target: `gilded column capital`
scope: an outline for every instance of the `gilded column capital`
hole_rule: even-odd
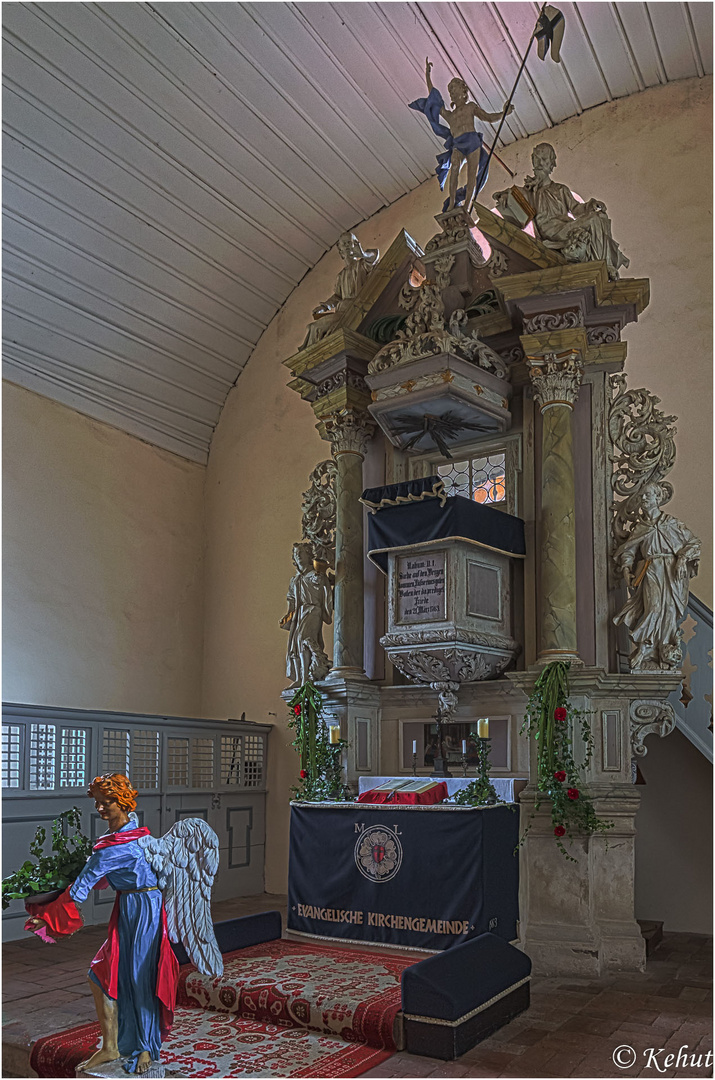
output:
[[[333,457],[337,457],[342,454],[354,454],[363,459],[367,452],[368,443],[374,432],[375,426],[368,414],[351,409],[341,409],[324,417],[317,427],[322,438],[330,441]]]
[[[560,354],[551,352],[540,356],[527,356],[526,359],[536,400],[542,413],[552,406],[565,406],[572,410],[577,399],[583,375],[583,365],[577,353],[571,352]]]

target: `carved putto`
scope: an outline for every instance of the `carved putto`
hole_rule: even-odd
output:
[[[618,279],[620,267],[628,267],[629,262],[611,236],[611,222],[604,203],[596,199],[579,202],[568,187],[550,180],[556,164],[556,153],[549,143],[540,143],[532,151],[533,175],[525,178],[523,188],[516,188],[523,202],[531,206],[536,237],[547,247],[559,251],[568,262],[606,261],[610,280]],[[511,189],[493,193],[497,207],[506,220],[521,227],[522,223],[513,217],[509,208]]]
[[[302,348],[309,346],[325,337],[338,327],[340,318],[348,304],[356,297],[375,265],[379,257],[379,251],[375,249],[363,250],[359,241],[353,232],[346,232],[340,237],[337,247],[345,265],[337,277],[334,294],[313,310],[313,321],[308,327],[307,335]]]

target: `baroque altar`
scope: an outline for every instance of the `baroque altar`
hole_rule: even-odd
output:
[[[627,387],[625,326],[636,322],[650,301],[648,279],[622,277],[628,261],[613,237],[605,206],[596,199],[575,205],[569,188],[550,179],[556,163],[552,147],[541,143],[533,153],[534,174],[517,191],[496,193],[496,207],[458,205],[436,216],[437,230],[423,250],[403,231],[383,254],[353,241],[341,243],[342,259],[356,268],[325,330],[309,330],[303,347],[285,362],[293,377],[290,385],[314,411],[319,432],[332,449],[305,494],[302,538],[334,585],[332,665],[320,685],[328,717],[347,741],[345,779],[357,791],[358,777],[409,774],[417,730],[438,717],[459,724],[487,716],[500,741],[494,775],[533,777],[520,797],[522,825],[532,820],[521,854],[521,944],[544,973],[643,969],[645,946],[633,914],[635,818],[640,796],[632,781],[632,763],[647,752],[646,737],[667,735],[675,725],[669,695],[681,685],[680,631],[691,577],[698,571],[699,543],[685,525],[662,510],[674,492],[666,477],[674,462],[673,423],[646,388]],[[518,732],[539,671],[555,660],[569,662],[571,704],[589,715],[595,749],[584,778],[597,815],[614,823],[610,834],[578,837],[569,848],[575,861],[565,866],[546,809],[536,810],[536,749]],[[466,501],[468,508],[520,522],[524,548],[505,554],[487,543],[476,561],[461,528],[422,534],[384,545],[378,578],[365,558],[380,516],[404,512],[425,523],[435,511],[435,477],[449,498]],[[433,575],[432,592],[440,610],[415,623],[398,584],[418,571]],[[498,660],[485,662],[486,625],[492,604],[491,640],[503,642]],[[522,229],[516,205],[531,205],[534,235]],[[326,548],[326,500],[331,502],[333,532]],[[585,751],[580,730],[571,731],[576,757]],[[366,539],[361,495],[369,513],[371,540]],[[365,490],[363,463],[368,458],[372,488]]]

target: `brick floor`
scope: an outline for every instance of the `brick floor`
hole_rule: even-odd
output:
[[[712,1052],[712,939],[703,936],[667,933],[642,974],[613,975],[602,978],[533,978],[531,1009],[452,1063],[400,1052],[364,1075],[368,1078],[459,1078],[620,1077],[712,1077],[712,1065],[662,1067],[663,1058],[687,1046],[688,1057]],[[105,938],[104,927],[90,927],[57,946],[46,946],[34,937],[3,945],[3,1077],[30,1077],[28,1056],[30,1044],[39,1037],[95,1018],[93,1003],[86,981],[88,961]],[[277,908],[285,914],[285,898],[267,895],[214,903],[214,917],[219,920]],[[631,1068],[619,1069],[613,1063],[614,1049],[623,1045],[632,1047],[637,1057]],[[658,1058],[662,1071],[647,1065],[649,1049],[664,1049]]]

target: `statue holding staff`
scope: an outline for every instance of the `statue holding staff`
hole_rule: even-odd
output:
[[[438,155],[436,173],[442,190],[449,180],[448,190],[449,196],[443,207],[443,213],[463,204],[469,207],[486,180],[489,155],[484,147],[482,133],[475,130],[475,119],[490,122],[500,120],[513,111],[513,106],[508,103],[500,113],[488,113],[473,101],[469,101],[469,89],[461,78],[453,78],[448,85],[452,108],[447,110],[441,93],[433,87],[431,79],[432,64],[427,57],[425,73],[428,96],[411,102],[409,107],[426,115],[434,133],[444,140],[445,151]],[[459,174],[465,162],[467,166],[466,186],[458,188]],[[447,127],[440,123],[440,117],[445,119]]]

